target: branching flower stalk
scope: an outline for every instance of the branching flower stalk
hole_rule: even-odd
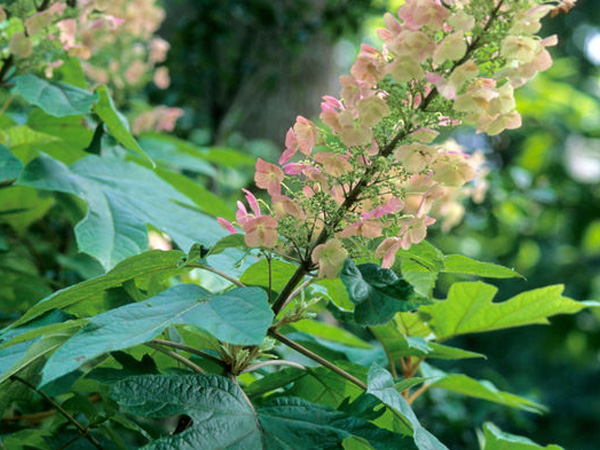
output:
[[[540,20],[563,4],[538,0],[409,0],[399,9],[396,17],[388,13],[384,16],[385,28],[377,31],[384,44],[382,50],[363,44],[349,75],[342,76],[340,98],[323,96],[319,125],[299,115],[286,137],[286,148],[277,165],[259,159],[256,164],[255,183],[260,188],[266,190],[271,199],[265,214],[252,192],[244,190],[249,208],[238,201],[237,224],[244,230],[246,244],[251,247],[277,250],[301,261],[299,267],[273,302],[272,308],[277,315],[305,275],[317,270],[320,278],[336,278],[347,256],[360,256],[352,242],[366,242],[385,268],[392,267],[397,251],[421,242],[426,236],[428,227],[441,218],[446,229],[461,218],[462,208],[458,202],[467,195],[479,199],[484,185],[477,177],[483,173],[481,156],[465,154],[455,141],[435,142],[438,135],[460,124],[472,125],[479,131],[492,135],[521,126],[521,117],[515,108],[514,89],[523,85],[538,72],[550,68],[552,61],[546,47],[556,44],[556,37],[539,39]],[[219,219],[220,223],[232,233],[237,231],[229,221]]]

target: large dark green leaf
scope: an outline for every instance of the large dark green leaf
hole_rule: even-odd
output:
[[[377,325],[385,323],[392,319],[396,312],[413,310],[424,304],[429,304],[429,300],[416,294],[410,284],[400,278],[391,270],[382,268],[375,264],[361,264],[357,266],[351,259],[347,259],[341,272],[340,277],[348,292],[350,300],[355,304],[354,317],[357,323],[364,325]]]
[[[98,86],[97,93],[99,100],[94,106],[93,110],[105,124],[110,134],[125,147],[146,159],[154,166],[152,159],[147,155],[133,136],[130,131],[129,125],[126,118],[117,110],[112,99],[109,94],[106,85]]]
[[[15,77],[15,92],[19,93],[28,102],[38,106],[49,114],[59,117],[71,115],[77,115],[89,113],[92,106],[97,102],[99,98],[97,94],[92,94],[82,89],[68,84],[42,79],[28,74]]]
[[[192,209],[194,204],[186,197],[155,175],[152,171],[134,163],[91,155],[77,162],[70,168],[55,159],[44,156],[32,161],[25,169],[18,183],[38,188],[66,192],[77,195],[86,201],[88,208],[85,218],[75,228],[79,249],[97,258],[107,270],[127,257],[143,252],[148,246],[147,223],[168,234],[186,252],[196,242],[209,246],[227,234],[214,219]]]
[[[41,301],[26,312],[21,318],[11,325],[11,329],[29,321],[53,309],[63,309],[85,300],[89,300],[111,288],[119,286],[128,281],[140,277],[175,269],[179,266],[185,254],[179,251],[163,251],[153,250],[129,258],[116,266],[106,274],[58,291]]]
[[[378,398],[381,402],[401,416],[405,422],[409,423],[413,431],[414,442],[420,450],[449,450],[439,440],[428,431],[422,427],[417,417],[400,392],[396,389],[392,375],[384,369],[374,364],[370,369],[368,375],[368,388],[367,392]]]
[[[42,372],[42,384],[46,384],[76,369],[86,362],[102,354],[135,346],[149,341],[171,324],[180,323],[195,325],[209,332],[217,339],[237,345],[261,345],[273,318],[273,314],[268,304],[265,292],[258,288],[238,288],[221,295],[212,297],[210,293],[197,285],[189,284],[180,284],[154,297],[144,301],[126,305],[91,318],[89,324],[60,347],[49,359]]]
[[[181,433],[156,440],[145,447],[151,449],[194,450],[199,448],[200,442],[202,450],[223,449],[255,450],[262,449],[273,450],[303,448],[319,450],[338,448],[343,440],[352,436],[364,437],[375,449],[413,449],[412,443],[402,436],[378,428],[366,421],[335,410],[310,403],[301,399],[283,398],[257,410],[252,407],[239,387],[227,378],[214,375],[210,376],[193,375],[176,377],[170,376],[148,375],[125,379],[115,385],[111,394],[113,398],[136,414],[151,417],[163,417],[179,414],[186,414],[192,418],[193,425]]]

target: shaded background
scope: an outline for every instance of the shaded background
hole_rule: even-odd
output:
[[[555,283],[565,283],[567,295],[580,299],[600,299],[600,72],[600,9],[596,0],[583,1],[568,15],[546,20],[541,36],[557,33],[561,44],[552,50],[555,66],[518,92],[518,107],[524,118],[523,128],[494,138],[475,135],[472,129],[459,129],[454,137],[469,149],[485,151],[491,169],[489,194],[481,205],[469,204],[464,222],[447,234],[435,230],[430,239],[446,253],[455,252],[516,268],[527,281],[499,281],[499,299],[505,299],[521,291]],[[337,93],[337,77],[349,69],[361,40],[372,40],[383,10],[394,10],[400,2],[365,0],[289,0],[274,2],[267,0],[166,0],[167,19],[159,33],[173,45],[167,62],[174,82],[168,92],[148,91],[152,100],[186,108],[176,133],[200,144],[232,145],[273,160],[281,152],[284,136],[297,114],[315,118],[318,113],[320,95]],[[600,448],[600,384],[600,314],[588,311],[573,317],[558,317],[550,327],[534,327],[465,338],[458,344],[489,355],[489,360],[446,364],[447,371],[459,364],[471,376],[491,379],[498,387],[534,398],[550,407],[551,413],[539,417],[434,390],[416,406],[426,426],[452,448],[476,448],[475,427],[490,419],[506,430],[528,435],[539,443],[555,442],[571,449],[590,450]],[[452,279],[446,277],[439,288],[440,297]],[[244,177],[231,184],[243,184]]]

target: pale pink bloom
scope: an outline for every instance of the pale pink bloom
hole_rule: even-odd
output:
[[[329,96],[323,96],[323,101],[321,104],[321,113],[319,117],[323,122],[326,125],[335,133],[339,132],[341,128],[339,121],[339,114],[340,110],[344,109],[343,104],[337,99],[333,97]]]
[[[371,128],[361,125],[358,121],[356,123],[350,126],[345,127],[338,133],[342,143],[348,147],[352,147],[365,146],[371,143],[373,136]]]
[[[280,165],[289,161],[294,154],[298,151],[306,155],[310,155],[315,145],[317,137],[317,129],[315,124],[302,116],[297,116],[295,125],[287,131],[285,143],[286,148],[279,161]]]
[[[149,68],[145,63],[139,60],[136,60],[129,65],[125,72],[124,77],[127,83],[132,85],[136,84],[141,81],[143,76]]]
[[[380,96],[374,96],[358,101],[357,108],[359,115],[359,120],[362,126],[372,127],[377,124],[381,119],[390,115],[391,111],[386,102]]]
[[[236,212],[236,219],[238,223],[242,226],[249,220],[254,216],[249,215],[244,204],[240,201],[236,201],[238,202],[236,203],[238,208]]]
[[[260,247],[272,248],[277,245],[278,238],[277,227],[278,223],[276,219],[270,216],[260,216],[258,217],[249,218],[242,226],[245,233],[245,241],[247,246],[255,248]]]
[[[336,279],[343,266],[345,261],[348,256],[348,252],[344,248],[340,240],[336,239],[332,239],[323,244],[318,245],[314,250],[312,254],[312,261],[316,264],[318,264],[318,277],[323,278]]]
[[[32,44],[29,38],[22,32],[18,32],[13,34],[9,43],[8,50],[13,54],[24,58],[28,57],[31,53],[32,49]]]
[[[476,177],[476,172],[463,155],[451,153],[441,153],[437,159],[433,171],[433,178],[434,180],[447,186],[457,187],[463,185]]]
[[[404,30],[390,42],[388,44],[389,51],[399,58],[410,58],[420,63],[433,56],[433,54],[436,48],[436,44],[424,33],[418,31]]]
[[[416,141],[424,143],[430,143],[434,141],[439,134],[440,133],[432,129],[426,128],[420,128],[408,134],[408,137]]]
[[[411,173],[417,173],[422,171],[432,164],[436,160],[438,153],[437,148],[416,142],[403,145],[397,148],[394,155],[396,161],[401,163],[406,170]]]
[[[535,34],[540,30],[541,26],[540,20],[549,13],[553,9],[553,5],[540,5],[526,11],[520,11],[516,16],[512,26],[508,33],[516,35],[523,34]]]
[[[461,32],[465,33],[471,31],[475,24],[474,17],[463,10],[459,10],[450,15],[446,23],[453,28],[451,29],[456,32]]]
[[[174,107],[168,107],[160,106],[155,108],[157,119],[155,127],[155,131],[172,131],[175,127],[176,122],[184,113],[183,109]]]
[[[281,192],[281,184],[284,178],[283,170],[279,167],[258,158],[255,165],[256,170],[254,179],[257,186],[263,189],[266,189],[270,195],[279,195]]]
[[[389,201],[382,205],[368,212],[363,212],[362,215],[363,220],[368,220],[374,218],[380,218],[388,214],[393,214],[401,211],[404,207],[404,203],[400,198],[392,197]]]
[[[348,238],[354,236],[359,236],[367,238],[373,238],[380,237],[382,233],[383,224],[378,221],[362,221],[357,223],[349,225],[336,235],[341,238]]]
[[[54,69],[59,67],[63,65],[65,61],[59,60],[48,64],[44,70],[44,75],[45,73],[46,78],[52,78]]]
[[[408,57],[405,58],[394,60],[386,66],[385,70],[386,74],[390,74],[394,80],[401,83],[405,83],[414,80],[419,80],[425,75],[420,64]]]
[[[35,14],[26,19],[24,23],[26,29],[29,36],[33,36],[43,31],[51,25],[54,19],[54,14],[50,10],[46,10]]]
[[[77,30],[77,22],[73,19],[66,19],[57,23],[57,26],[60,32],[59,38],[65,49],[68,49],[75,46],[76,39],[75,37]]]
[[[220,217],[217,217],[217,222],[218,220],[219,225],[228,231],[233,234],[237,234],[237,231],[232,224],[232,223],[225,219]]]
[[[342,87],[340,94],[346,108],[353,108],[359,100],[375,95],[376,91],[374,90],[364,82],[356,79],[350,75],[344,75],[339,77],[339,80]]]
[[[149,52],[148,59],[150,63],[155,64],[164,62],[167,56],[168,51],[171,45],[166,41],[160,38],[156,37],[150,40],[149,47]]]
[[[345,157],[331,153],[323,152],[314,154],[314,161],[322,165],[323,167],[323,172],[336,178],[341,176],[351,171],[352,167]]]
[[[383,56],[379,50],[367,44],[362,43],[360,51],[355,62],[351,68],[350,72],[356,80],[362,81],[368,85],[373,86],[384,76],[383,67],[385,62]]]
[[[306,216],[304,212],[296,202],[292,199],[286,196],[280,195],[272,195],[272,203],[275,214],[278,218],[289,216],[299,220],[304,220]]]
[[[393,15],[389,13],[385,13],[383,17],[384,24],[386,28],[384,29],[378,29],[377,32],[378,36],[386,43],[402,31],[402,26],[398,21]]]
[[[305,163],[288,163],[283,165],[284,173],[288,175],[296,175],[301,174],[307,176],[320,173],[320,169],[312,165]]]
[[[523,64],[531,62],[534,58],[541,50],[540,42],[533,37],[527,36],[518,36],[510,35],[502,40],[500,49],[501,55],[505,57],[509,61],[516,61],[519,63]]]
[[[444,22],[449,17],[449,11],[441,5],[439,1],[433,0],[407,0],[398,10],[398,17],[402,19],[407,27],[412,30],[418,30],[425,26],[429,27],[434,32],[441,29]]]
[[[156,86],[161,89],[167,89],[170,85],[171,80],[170,79],[168,68],[165,66],[161,66],[156,69],[153,76],[153,81]]]
[[[417,244],[423,241],[427,234],[427,227],[436,222],[434,218],[427,216],[417,217],[399,219],[401,223],[403,223],[402,227],[398,235],[400,238],[400,247],[405,250],[408,250],[412,245]]]
[[[433,63],[439,66],[447,61],[456,61],[461,59],[465,54],[467,50],[467,45],[464,34],[461,32],[456,32],[445,37],[438,45],[433,55]]]
[[[395,261],[396,253],[400,250],[401,246],[401,239],[396,237],[388,238],[381,242],[381,243],[375,251],[375,257],[379,258],[383,257],[382,263],[382,267],[388,269],[392,267]]]
[[[148,232],[149,247],[150,249],[167,251],[173,249],[172,243],[168,236],[158,232],[152,231]]]
[[[245,193],[245,197],[249,205],[256,217],[260,217],[261,215],[260,207],[256,198],[251,192],[246,189],[241,190]]]

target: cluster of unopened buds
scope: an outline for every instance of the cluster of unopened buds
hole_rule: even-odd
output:
[[[384,16],[385,28],[377,32],[384,43],[382,50],[363,44],[349,75],[341,76],[341,98],[325,96],[321,105],[321,126],[301,116],[287,133],[284,151],[277,166],[259,159],[256,165],[255,184],[269,194],[268,214],[264,215],[254,194],[245,190],[250,212],[238,201],[237,223],[245,233],[246,244],[251,247],[273,248],[279,246],[323,277],[333,278],[337,276],[347,256],[358,249],[375,249],[374,255],[383,259],[382,267],[391,267],[399,250],[406,250],[425,239],[429,227],[442,215],[446,229],[460,220],[463,210],[457,201],[467,191],[480,200],[484,184],[464,186],[482,175],[481,155],[468,155],[453,141],[436,143],[441,130],[460,124],[473,125],[477,131],[492,135],[521,126],[521,118],[515,107],[513,92],[540,71],[548,69],[552,62],[546,47],[556,44],[556,37],[544,39],[537,37],[541,19],[557,7],[557,3],[537,0],[407,0],[395,16],[388,13]],[[219,222],[231,232],[236,232],[234,225],[220,218]]]

